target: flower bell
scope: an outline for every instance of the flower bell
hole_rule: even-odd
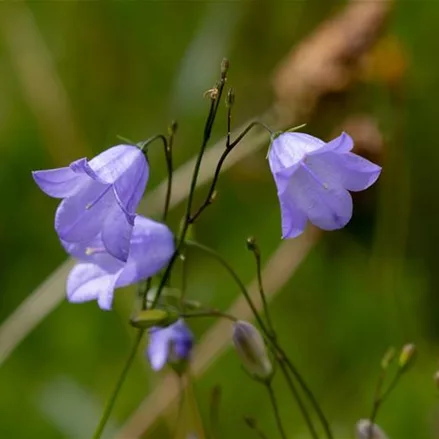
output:
[[[157,371],[163,368],[167,363],[179,370],[179,366],[186,363],[189,359],[193,348],[193,335],[183,320],[179,319],[178,321],[171,325],[164,328],[155,327],[150,329],[150,338],[147,350],[147,355],[150,363],[153,370]]]
[[[268,155],[269,164],[277,187],[281,210],[283,238],[294,238],[301,234],[304,230],[308,220],[316,226],[324,230],[333,230],[342,228],[348,223],[352,216],[353,205],[349,191],[362,191],[372,185],[380,175],[381,167],[351,152],[353,145],[352,137],[345,133],[327,143],[308,134],[293,132],[287,132],[277,136],[273,139]]]
[[[233,343],[237,353],[245,369],[253,376],[263,380],[267,379],[273,374],[273,368],[271,362],[268,356],[264,341],[259,331],[251,324],[245,321],[238,321],[234,324],[233,331]]]
[[[55,227],[60,239],[68,243],[78,243],[91,240],[100,234],[105,250],[116,258],[127,262],[132,230],[134,224],[135,212],[145,190],[149,174],[149,169],[147,161],[142,151],[137,147],[129,145],[119,145],[108,149],[89,161],[83,158],[72,163],[67,167],[33,172],[33,178],[40,188],[50,196],[63,199],[56,211],[55,222]]]
[[[92,300],[97,300],[100,307],[105,310],[111,309],[115,288],[131,285],[154,275],[168,263],[175,249],[173,235],[167,226],[144,217],[136,215],[130,243],[127,261],[123,262],[110,254],[106,249],[100,235],[88,242],[76,244],[61,241],[67,252],[80,260],[72,269],[67,280],[67,297],[70,302],[80,303]]]

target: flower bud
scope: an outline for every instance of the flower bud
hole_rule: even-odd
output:
[[[356,425],[356,435],[357,439],[388,439],[388,438],[381,428],[375,424],[371,424],[370,420],[364,419],[358,421]]]
[[[273,370],[271,362],[268,356],[264,341],[259,331],[251,324],[245,321],[238,321],[234,324],[233,333],[233,342],[237,353],[240,358],[243,365],[248,372],[255,377],[261,379],[268,379],[272,374]]]
[[[393,347],[389,347],[382,359],[381,362],[381,368],[385,371],[395,358],[396,354],[396,351],[394,347],[392,346]]]
[[[408,344],[404,345],[401,351],[399,358],[399,367],[403,370],[405,371],[413,362],[415,357],[416,351],[416,346],[413,344]]]
[[[224,78],[226,77],[229,67],[230,64],[228,59],[226,58],[224,58],[221,63],[221,77]]]

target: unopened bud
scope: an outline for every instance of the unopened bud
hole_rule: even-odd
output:
[[[233,342],[237,353],[240,358],[243,365],[248,372],[254,377],[265,380],[269,378],[272,374],[273,370],[271,362],[268,356],[267,350],[260,332],[251,324],[245,321],[239,321],[234,324],[233,333]]]
[[[246,242],[248,250],[253,252],[258,255],[259,253],[259,248],[257,244],[256,239],[253,237],[249,237]]]
[[[224,79],[226,77],[229,67],[230,64],[228,59],[224,58],[221,63],[221,78],[223,78]]]
[[[168,129],[168,134],[170,135],[174,135],[176,132],[178,128],[178,124],[177,121],[173,120],[169,126]]]
[[[383,431],[379,426],[375,424],[371,424],[370,420],[364,419],[358,421],[356,425],[356,435],[357,439],[388,439],[386,435]]]
[[[396,354],[396,351],[394,347],[392,346],[393,347],[389,347],[382,359],[381,362],[381,366],[383,370],[386,370],[390,364],[395,358]]]
[[[136,314],[130,321],[131,325],[137,328],[146,329],[157,326],[162,327],[168,326],[174,323],[179,319],[179,315],[176,311],[160,309],[151,309],[149,310],[143,310]]]
[[[416,347],[415,345],[410,343],[403,346],[399,358],[399,366],[402,370],[406,370],[413,362],[415,357],[416,351]]]

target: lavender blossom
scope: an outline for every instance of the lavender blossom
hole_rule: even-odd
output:
[[[73,256],[80,259],[71,271],[67,280],[67,297],[70,302],[80,303],[92,300],[97,300],[100,307],[105,310],[111,309],[115,288],[127,286],[138,282],[155,274],[165,266],[173,254],[175,247],[172,232],[165,225],[141,216],[136,216],[132,233],[127,261],[124,262],[112,256],[104,247],[101,235],[86,243],[75,244],[62,242],[66,250]]]
[[[380,175],[381,167],[351,152],[353,145],[352,138],[345,133],[327,143],[319,139],[304,133],[288,132],[277,136],[272,142],[268,156],[270,167],[277,187],[281,210],[283,238],[294,238],[301,234],[304,230],[308,220],[316,226],[324,230],[333,230],[342,228],[348,223],[352,216],[353,205],[351,196],[348,191],[362,191],[372,185]]]
[[[164,328],[153,327],[150,331],[150,338],[147,350],[147,355],[152,368],[157,371],[163,368],[166,363],[173,365],[189,359],[193,345],[193,335],[182,319],[179,319],[176,323]]]
[[[105,151],[88,162],[84,157],[72,163],[67,167],[33,172],[33,178],[40,188],[48,195],[57,198],[63,198],[56,212],[55,221],[55,228],[61,240],[70,243],[78,243],[90,240],[100,234],[105,248],[111,255],[123,261],[127,261],[131,235],[135,216],[135,211],[144,193],[149,173],[149,168],[143,152],[138,147],[127,145],[117,145]]]

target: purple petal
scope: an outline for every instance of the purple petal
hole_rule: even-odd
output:
[[[193,345],[193,337],[192,333],[182,319],[181,319],[168,328],[173,332],[171,339],[173,350],[176,356],[180,359],[184,359],[188,358],[191,352]]]
[[[112,190],[110,185],[102,185],[101,183],[90,181],[87,185],[80,190],[76,195],[65,199],[61,202],[57,210],[55,218],[55,228],[61,240],[69,242],[78,242],[90,240],[99,233],[110,208],[116,204]]]
[[[144,217],[137,215],[132,234],[129,256],[126,265],[117,282],[118,287],[125,286],[147,278],[155,274],[163,268],[167,264],[173,253],[175,248],[173,235],[169,228],[165,225]]]
[[[286,132],[276,137],[272,142],[268,156],[272,172],[277,173],[296,166],[306,155],[321,148],[325,145],[323,141],[317,138],[304,133],[299,133],[295,132],[291,133]]]
[[[71,271],[67,280],[67,297],[70,302],[76,303],[80,303],[92,300],[97,300],[100,307],[105,310],[111,309],[115,283],[117,277],[117,273],[110,273],[104,269],[92,263],[84,263],[80,262]]]
[[[149,174],[149,169],[142,153],[138,160],[134,161],[128,171],[120,176],[117,181],[115,181],[113,189],[115,194],[116,199],[123,210],[124,210],[129,214],[134,214],[141,199],[142,199],[146,186]]]
[[[321,148],[317,150],[308,153],[310,156],[325,152],[330,152],[345,153],[351,151],[354,145],[353,139],[346,133],[342,131],[342,134],[336,138],[327,143]]]
[[[335,230],[343,227],[350,221],[352,214],[352,199],[348,191],[337,185],[331,186],[331,182],[327,182],[322,180],[309,168],[304,163],[291,178],[290,184],[285,196],[289,195],[291,199],[290,203],[295,203],[297,209],[303,211],[308,217],[313,224],[324,230]]]
[[[90,262],[100,266],[102,268],[108,272],[114,273],[120,270],[124,267],[124,263],[110,255],[106,250],[101,239],[100,234],[91,240],[77,243],[71,243],[61,240],[61,243],[66,251],[75,258],[85,262]]]
[[[341,154],[330,152],[326,152],[321,154],[317,154],[309,157],[306,160],[307,165],[324,181],[330,186],[339,186],[351,191],[360,191],[365,189],[372,185],[378,178],[381,171],[381,167],[353,153],[345,153]]]
[[[128,216],[122,211],[118,205],[116,205],[111,209],[110,209],[104,223],[102,230],[102,238],[103,244],[108,252],[113,256],[123,261],[127,261],[130,247],[130,239],[131,239],[135,216]]]
[[[130,174],[134,170],[134,176],[138,175],[139,168],[147,168],[147,164],[146,159],[142,151],[137,147],[129,145],[119,145],[108,149],[89,161],[89,166],[98,177],[104,182],[108,184],[114,184],[120,177],[126,173]]]
[[[157,371],[163,368],[167,361],[168,354],[169,350],[169,337],[171,333],[167,328],[161,329],[157,328],[153,328],[150,332],[150,338],[147,350],[149,361],[153,370]]]
[[[63,198],[71,196],[78,192],[88,179],[86,176],[78,174],[68,167],[54,169],[37,171],[32,172],[33,178],[42,191],[48,195],[57,198]]]
[[[281,212],[282,228],[282,239],[294,238],[302,234],[305,229],[307,222],[308,218],[304,211],[303,211],[298,208],[294,198],[290,196],[288,192],[286,194],[285,192],[279,196]]]

